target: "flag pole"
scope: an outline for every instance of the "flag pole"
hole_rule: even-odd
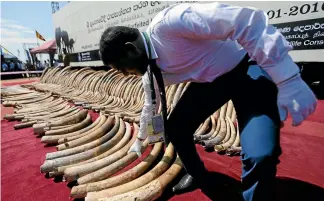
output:
[[[35,28],[35,32],[37,41],[37,45],[39,48],[39,41],[37,35],[38,32],[37,32]],[[40,54],[40,61],[42,59]],[[35,53],[35,58],[37,58],[36,54]],[[37,66],[37,63],[36,64]]]
[[[37,42],[38,48],[40,45],[39,44],[39,40],[37,36]],[[40,63],[42,59],[42,54],[40,54],[40,61],[39,59]]]

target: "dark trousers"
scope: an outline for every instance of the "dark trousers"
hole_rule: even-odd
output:
[[[279,142],[280,124],[280,120],[277,105],[277,88],[266,73],[259,66],[250,64],[246,56],[235,69],[221,76],[211,83],[192,83],[186,90],[169,117],[167,124],[168,137],[174,146],[188,174],[194,177],[200,177],[199,173],[204,172],[205,168],[197,153],[193,139],[193,134],[200,124],[204,121],[214,112],[231,99],[235,108],[239,125],[242,150],[241,156],[242,166],[242,174],[243,196],[246,201],[259,200],[266,200],[271,198],[276,172],[276,167],[279,162],[278,158],[281,153]]]

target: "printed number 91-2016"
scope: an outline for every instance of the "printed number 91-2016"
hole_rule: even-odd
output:
[[[282,11],[282,9],[279,9],[275,11],[273,10],[269,10],[267,13],[269,19],[277,18],[281,18],[283,15],[294,16],[299,14],[306,14],[310,12],[311,13],[320,12],[324,11],[324,2],[317,2],[313,4],[305,4],[301,6],[300,7],[296,6],[291,7],[289,13]]]

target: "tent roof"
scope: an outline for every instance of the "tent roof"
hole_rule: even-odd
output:
[[[1,54],[3,55],[5,59],[19,59],[15,56],[4,52]]]
[[[40,46],[32,49],[30,52],[35,54],[36,53],[47,53],[52,52],[56,50],[56,40],[54,39],[52,40],[51,40],[47,42],[46,42]]]

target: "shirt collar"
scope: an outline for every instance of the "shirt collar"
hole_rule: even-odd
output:
[[[152,41],[148,41],[149,44],[151,48],[152,54],[152,59],[157,59],[158,57],[158,56],[152,43],[150,42]],[[146,51],[148,58],[149,56],[149,54],[147,45],[146,40],[143,34],[141,32],[141,36],[144,42],[144,44]]]

